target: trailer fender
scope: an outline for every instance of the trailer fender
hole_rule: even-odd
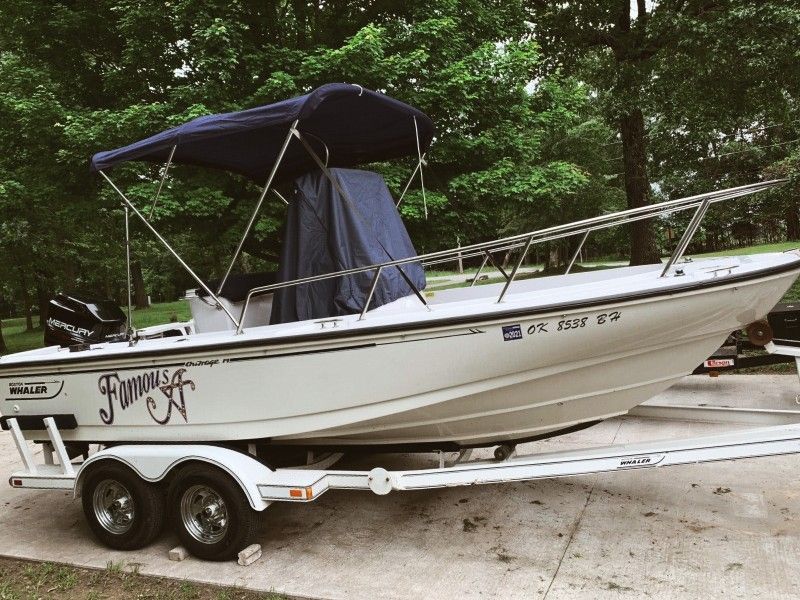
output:
[[[239,484],[253,509],[259,511],[264,510],[270,503],[263,500],[256,485],[270,478],[272,471],[266,466],[249,455],[227,448],[208,445],[152,445],[138,444],[116,446],[102,450],[89,457],[81,466],[75,479],[74,492],[75,498],[79,497],[84,473],[95,464],[105,460],[113,460],[125,464],[144,480],[150,482],[159,482],[169,475],[176,467],[191,462],[207,463],[226,472]]]

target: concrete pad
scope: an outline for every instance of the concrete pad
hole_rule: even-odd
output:
[[[677,383],[664,393],[645,403],[697,405],[729,407],[752,407],[785,410],[800,410],[797,398],[800,393],[800,384],[797,375],[736,375],[729,374],[716,377],[701,375],[687,377]]]
[[[247,568],[232,562],[210,565],[191,557],[179,563],[166,558],[178,540],[170,533],[146,550],[127,553],[110,551],[96,543],[84,521],[80,503],[64,492],[17,490],[0,485],[0,555],[105,568],[109,561],[137,564],[141,573],[279,592],[305,598],[560,598],[588,597],[715,598],[719,597],[800,598],[800,573],[795,564],[800,551],[800,485],[797,480],[798,455],[509,484],[400,493],[379,497],[366,492],[330,492],[307,505],[275,504],[266,510],[260,540],[264,558]],[[656,400],[665,403],[749,401],[777,408],[790,408],[800,387],[795,375],[731,376],[688,378]],[[628,418],[609,421],[581,432],[519,447],[521,453],[710,434],[741,426],[669,422]],[[436,465],[435,456],[374,455],[338,466],[360,468],[410,468]],[[20,462],[9,435],[0,435],[0,473],[5,479]]]

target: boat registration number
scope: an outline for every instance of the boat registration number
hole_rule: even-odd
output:
[[[596,325],[601,326],[614,323],[620,320],[622,316],[621,311],[610,311],[612,312],[598,314],[593,317],[587,316],[555,321],[544,321],[531,324],[526,330],[529,335],[576,330],[592,325]]]

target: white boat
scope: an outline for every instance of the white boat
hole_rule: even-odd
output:
[[[800,274],[800,253],[792,252],[680,261],[709,206],[781,183],[762,183],[680,199],[456,249],[419,256],[411,253],[368,264],[350,262],[338,271],[306,272],[303,277],[255,287],[239,299],[221,298],[230,269],[215,291],[182,262],[216,311],[229,319],[217,330],[148,339],[147,335],[68,348],[54,346],[0,358],[0,392],[4,425],[13,417],[27,439],[46,440],[44,419],[51,416],[67,444],[132,442],[209,442],[258,445],[268,451],[287,448],[451,449],[506,444],[569,432],[627,412],[689,373],[734,331],[764,318]],[[413,108],[358,86],[328,85],[302,97],[260,109],[203,118],[121,149],[96,155],[93,164],[119,194],[126,206],[180,259],[143,214],[111,180],[105,171],[125,160],[167,160],[164,176],[172,162],[224,168],[267,181],[231,265],[235,261],[273,182],[316,170],[329,177],[348,208],[354,206],[330,169],[411,154],[418,158],[417,173],[434,132],[422,114]],[[581,235],[568,274],[587,235],[596,230],[691,208],[697,211],[667,264],[612,269],[521,280],[516,278],[532,244]],[[361,276],[362,309],[269,325],[247,313],[253,300],[288,289],[308,289]],[[481,255],[484,265],[510,250],[518,254],[505,282],[425,293],[407,275],[416,266]],[[395,298],[385,295],[386,274],[400,271],[412,293]],[[263,135],[268,151],[259,152],[260,160],[275,161],[271,169],[251,161],[253,136]]]

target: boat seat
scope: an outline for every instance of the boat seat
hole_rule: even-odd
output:
[[[276,274],[271,272],[261,272],[235,275],[229,276],[219,296],[220,303],[230,312],[238,317],[241,313],[248,294],[254,288],[272,284],[277,281]],[[234,330],[235,326],[223,311],[217,309],[206,290],[201,288],[187,294],[196,332],[203,333],[215,331]],[[243,325],[248,328],[268,325],[272,308],[273,293],[265,293],[253,297],[247,311]],[[208,282],[208,287],[215,292],[220,280]]]
[[[234,303],[244,302],[250,290],[254,288],[273,284],[277,282],[277,274],[274,272],[259,272],[255,273],[231,274],[227,279],[219,295]],[[208,282],[208,287],[215,292],[219,284],[220,280],[213,280]],[[203,298],[208,296],[208,292],[199,287],[195,292],[197,296]]]

